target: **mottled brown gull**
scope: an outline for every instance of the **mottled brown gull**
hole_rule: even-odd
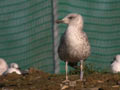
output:
[[[85,60],[90,54],[90,45],[88,41],[88,38],[86,34],[83,30],[83,19],[81,15],[77,14],[70,14],[68,15],[61,20],[57,20],[56,23],[63,23],[68,24],[68,26],[66,30],[61,38],[60,43],[58,49],[58,54],[61,60],[65,61],[66,63],[66,68],[65,66],[66,74],[66,80],[64,81],[69,81],[68,78],[67,71],[68,73],[68,62],[79,62],[80,60],[80,79],[82,82],[83,78],[83,60]]]

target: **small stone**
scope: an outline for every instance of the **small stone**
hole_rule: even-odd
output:
[[[104,83],[104,81],[99,80],[96,82],[100,83]]]
[[[61,88],[61,90],[63,90],[69,87],[68,85],[62,85]]]
[[[118,88],[120,86],[118,85],[115,85],[111,87],[115,88]]]

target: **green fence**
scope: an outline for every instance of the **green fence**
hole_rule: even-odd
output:
[[[92,64],[96,67],[103,70],[110,70],[110,62],[114,60],[113,59],[115,55],[120,53],[120,1],[118,0],[59,0],[58,3],[58,12],[59,18],[63,18],[65,16],[70,13],[78,13],[82,15],[84,19],[84,30],[87,34],[91,45],[91,55],[86,61],[87,63],[91,63]],[[61,35],[64,31],[66,27],[65,25],[59,25],[59,29],[60,29],[59,35]],[[65,66],[63,65],[65,64],[61,64],[61,67]]]
[[[47,72],[54,72],[53,52],[53,47],[52,30],[53,26],[52,25],[52,7],[51,0],[11,0],[13,1],[5,0],[1,0],[0,3],[0,57],[1,57],[7,60],[8,63],[15,62],[17,62],[20,66],[21,68],[25,69],[30,67],[34,67],[39,68]]]
[[[59,58],[57,54],[57,48],[60,36],[62,35],[66,28],[66,27],[67,26],[62,24],[57,27],[57,25],[52,21],[57,19],[58,18],[62,18],[68,14],[71,13],[78,13],[82,15],[84,19],[84,30],[87,34],[92,48],[91,55],[86,61],[86,63],[91,63],[101,69],[105,69],[110,70],[110,63],[115,55],[120,53],[120,1],[118,0],[11,0],[13,1],[5,0],[0,0],[0,57],[6,59],[7,63],[15,62],[19,64],[21,68],[25,69],[31,67],[35,67],[44,70],[45,72],[49,72],[54,73],[54,70],[56,73],[60,72],[64,72],[64,62],[62,62]]]

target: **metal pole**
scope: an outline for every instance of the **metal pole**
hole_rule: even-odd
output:
[[[58,47],[58,42],[59,44],[58,39],[58,31],[57,24],[54,22],[56,21],[58,16],[57,13],[57,0],[52,0],[53,10],[53,38],[54,48],[53,46],[54,50],[54,55],[55,69],[54,67],[56,75],[58,72],[59,74],[60,68],[59,64],[58,51],[57,53]]]

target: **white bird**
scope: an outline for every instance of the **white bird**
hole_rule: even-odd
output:
[[[10,65],[10,69],[9,67],[5,73],[6,74],[15,72],[17,74],[21,74],[21,70],[20,72],[18,64],[14,63],[11,63]]]
[[[113,73],[117,73],[120,72],[120,55],[116,55],[114,62],[111,64],[111,68]]]
[[[0,75],[4,75],[3,74],[8,68],[8,66],[5,60],[1,58],[0,59]]]
[[[66,78],[65,82],[69,81],[68,78],[67,72],[68,70],[68,62],[80,62],[80,79],[82,82],[83,78],[83,60],[85,60],[90,54],[90,45],[88,41],[88,38],[86,34],[83,30],[83,19],[81,15],[77,14],[70,14],[68,15],[61,20],[57,20],[56,23],[63,23],[68,24],[67,30],[66,30],[61,38],[60,43],[58,49],[58,54],[61,60],[65,61],[66,63],[65,69],[66,71]]]

